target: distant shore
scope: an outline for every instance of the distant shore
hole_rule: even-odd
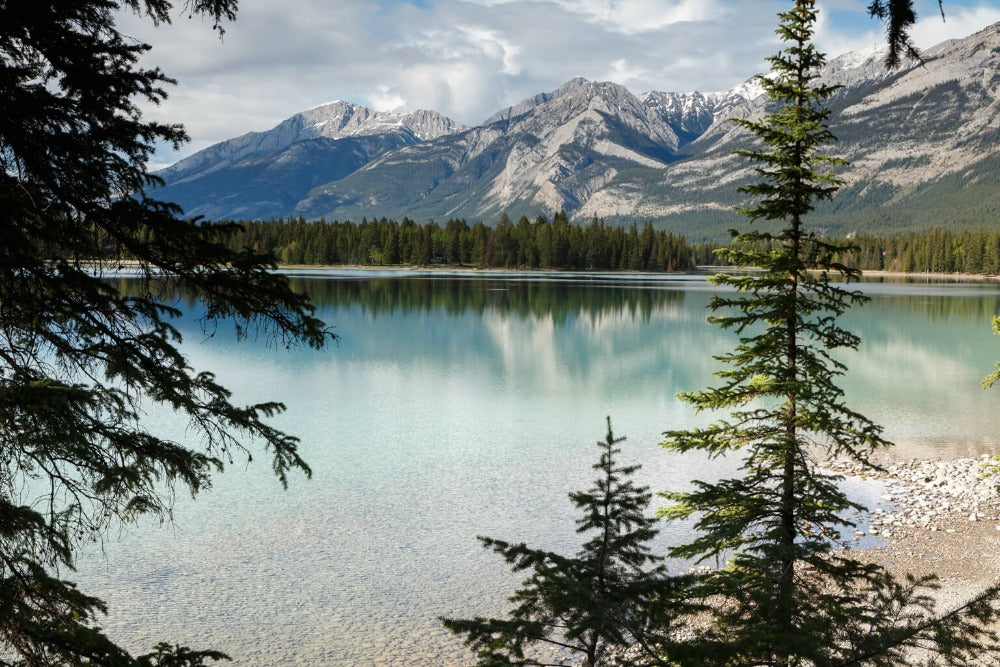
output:
[[[703,265],[691,271],[652,272],[625,270],[568,269],[513,268],[491,267],[477,267],[469,265],[446,265],[442,264],[422,265],[329,265],[279,264],[278,268],[282,270],[304,271],[315,270],[321,271],[338,270],[381,272],[387,271],[491,273],[584,274],[647,276],[664,276],[697,275],[739,270],[746,271],[737,267],[714,265]],[[881,278],[938,281],[977,281],[1000,282],[1000,275],[956,273],[904,272],[873,270],[862,271],[863,278]]]
[[[938,281],[988,281],[993,282],[1000,281],[1000,275],[988,274],[946,273],[912,272],[914,273],[873,270],[862,271],[862,277],[881,277],[890,278],[923,279]]]
[[[560,269],[488,267],[478,267],[470,265],[455,265],[441,264],[419,265],[321,265],[299,264],[279,264],[278,268],[284,270],[353,270],[379,272],[377,271],[450,272],[491,273],[536,273],[540,274],[555,273],[645,275],[686,275],[706,273],[706,269],[700,268],[693,271],[648,272],[629,270],[595,269]],[[714,269],[720,267],[706,267]]]
[[[405,272],[456,272],[510,274],[580,274],[639,276],[668,276],[703,275],[731,271],[753,271],[754,269],[717,265],[704,265],[689,271],[658,271],[654,272],[630,270],[594,269],[550,269],[528,268],[478,267],[470,265],[448,265],[442,264],[420,265],[384,265],[380,266],[348,264],[277,264],[278,270],[299,271],[333,271],[342,270],[376,272],[396,271]],[[863,278],[881,278],[936,281],[1000,282],[1000,275],[992,274],[905,272],[867,270],[862,272]],[[104,263],[93,261],[89,264],[96,268],[106,268],[105,264],[112,264],[120,270],[136,269],[140,264],[134,260],[116,260],[112,263]]]

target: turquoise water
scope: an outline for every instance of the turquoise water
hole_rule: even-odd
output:
[[[295,277],[296,285],[312,294],[322,318],[336,327],[340,342],[323,351],[285,350],[261,340],[235,344],[224,329],[206,339],[191,315],[179,324],[194,368],[215,371],[240,400],[279,399],[289,406],[277,422],[302,438],[302,453],[314,470],[313,479],[295,478],[283,492],[264,461],[230,467],[197,502],[178,497],[173,526],[139,526],[109,537],[103,555],[96,549],[81,561],[80,581],[110,604],[109,632],[139,650],[163,639],[229,651],[238,665],[469,665],[462,647],[438,627],[437,616],[499,612],[517,579],[474,540],[478,533],[571,552],[577,544],[567,492],[588,486],[606,415],[611,415],[617,435],[626,435],[625,457],[643,464],[641,479],[655,490],[683,488],[692,478],[711,478],[732,472],[732,463],[668,455],[657,446],[662,430],[706,422],[674,397],[678,391],[705,387],[717,365],[709,356],[727,349],[733,339],[704,322],[711,289],[701,278],[484,276],[342,273]],[[863,336],[862,349],[844,357],[852,369],[843,382],[853,406],[884,425],[902,457],[991,453],[998,445],[1000,392],[982,392],[978,383],[1000,357],[1000,339],[990,334],[989,317],[1000,310],[1000,288],[973,284],[865,284],[873,302],[846,317],[843,324]],[[664,526],[660,546],[686,538],[686,526]],[[880,494],[876,485],[855,484],[850,491],[865,502]],[[170,416],[151,411],[151,423],[174,430]]]

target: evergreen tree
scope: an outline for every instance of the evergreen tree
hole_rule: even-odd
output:
[[[797,0],[790,11],[780,14],[779,36],[788,45],[771,60],[771,76],[758,78],[778,108],[759,121],[740,121],[765,147],[740,153],[755,163],[760,182],[743,188],[757,203],[742,210],[758,228],[738,234],[722,255],[735,265],[760,267],[761,274],[716,276],[713,281],[736,292],[713,296],[711,321],[740,335],[734,351],[716,357],[727,366],[719,372],[720,386],[682,396],[699,410],[728,410],[729,418],[700,429],[668,432],[666,446],[677,453],[700,449],[710,456],[742,456],[742,476],[713,483],[697,482],[692,492],[664,494],[675,503],[663,513],[673,519],[694,519],[699,536],[670,552],[679,558],[727,560],[726,567],[701,575],[693,594],[714,604],[713,624],[696,627],[696,638],[674,653],[684,665],[900,665],[906,645],[921,641],[935,642],[947,664],[964,664],[991,639],[989,633],[957,616],[935,619],[919,589],[927,581],[896,582],[878,567],[861,563],[834,548],[838,530],[851,527],[845,515],[860,508],[838,488],[836,478],[818,470],[813,457],[846,457],[865,464],[874,451],[888,445],[878,426],[846,406],[835,380],[846,368],[832,354],[839,348],[856,348],[860,340],[836,322],[849,307],[866,301],[862,293],[830,283],[831,272],[852,281],[859,273],[833,258],[847,250],[803,229],[803,220],[817,200],[830,198],[840,181],[828,170],[842,162],[820,152],[832,140],[822,102],[834,89],[815,82],[824,59],[811,44],[815,0]],[[994,591],[989,591],[977,601],[976,613],[991,616]],[[951,638],[938,631],[945,625],[955,631]]]
[[[898,67],[904,55],[920,61],[920,53],[913,44],[909,35],[909,31],[916,22],[917,16],[914,6],[913,0],[871,0],[868,9],[870,15],[885,21],[887,41],[889,48],[886,58],[886,65],[891,68]],[[943,20],[944,16],[943,0],[938,0],[939,8]]]
[[[591,535],[575,556],[565,556],[491,538],[479,537],[484,546],[502,555],[514,571],[531,570],[531,575],[509,600],[516,605],[505,619],[441,619],[449,631],[465,636],[465,643],[476,651],[479,665],[580,665],[595,667],[610,648],[635,644],[642,648],[643,657],[633,664],[671,664],[661,657],[667,638],[668,602],[674,598],[671,589],[681,580],[669,578],[660,558],[650,553],[649,544],[657,532],[654,526],[656,520],[644,514],[651,496],[646,487],[636,486],[631,479],[639,466],[621,466],[616,460],[622,438],[614,438],[609,417],[606,440],[597,443],[601,450],[599,462],[592,467],[600,474],[589,491],[570,493],[571,502],[581,511],[577,532]],[[548,657],[540,647],[574,654],[567,659]]]
[[[98,538],[111,527],[147,514],[168,518],[175,492],[196,493],[209,485],[211,474],[237,458],[249,458],[253,441],[271,454],[273,470],[283,484],[293,471],[310,472],[297,453],[297,441],[266,423],[281,404],[236,405],[211,373],[194,371],[179,350],[180,334],[170,321],[181,314],[172,303],[176,293],[198,294],[205,304],[204,325],[209,333],[220,319],[231,319],[241,337],[254,330],[283,344],[323,345],[329,336],[306,299],[292,291],[268,258],[226,245],[233,225],[204,226],[179,218],[179,208],[147,198],[144,188],[158,181],[145,170],[156,142],[176,144],[186,139],[181,127],[143,120],[137,104],[162,101],[168,78],[160,71],[139,65],[147,48],[116,30],[116,12],[132,10],[158,22],[169,22],[173,4],[166,0],[102,0],[63,2],[12,0],[0,3],[0,369],[0,664],[30,667],[61,665],[196,665],[223,655],[161,644],[145,656],[134,656],[102,634],[98,622],[105,605],[66,580],[81,544]],[[190,421],[186,441],[175,441],[151,430],[141,414],[155,403]],[[216,27],[235,16],[236,0],[190,0],[185,9],[212,17]],[[140,276],[128,289],[101,276],[127,259]]]

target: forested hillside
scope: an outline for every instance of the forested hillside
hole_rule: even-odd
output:
[[[881,271],[915,273],[958,273],[982,275],[1000,275],[1000,230],[955,231],[939,229],[888,236],[870,235],[853,236],[846,239],[854,249],[837,258],[849,266],[864,271]],[[691,246],[696,265],[721,264],[714,252],[716,245],[703,244]]]
[[[551,220],[541,215],[531,222],[524,216],[515,223],[504,215],[496,225],[488,227],[481,222],[471,225],[461,219],[449,219],[443,226],[432,221],[422,226],[405,217],[401,222],[387,219],[337,222],[308,222],[301,218],[241,223],[241,231],[228,239],[232,247],[251,247],[258,251],[272,253],[281,264],[369,265],[373,266],[441,264],[485,268],[564,269],[659,271],[688,270],[694,268],[692,253],[683,237],[654,229],[651,223],[625,227],[607,225],[596,219],[586,226],[569,223],[565,212],[559,212]]]
[[[586,225],[571,223],[561,211],[550,220],[542,215],[531,221],[522,216],[516,223],[505,215],[492,227],[480,222],[470,225],[463,219],[450,219],[443,225],[433,221],[421,225],[405,217],[401,222],[387,219],[335,222],[308,222],[301,218],[239,222],[239,230],[226,240],[232,249],[247,247],[271,254],[283,265],[429,266],[442,265],[479,268],[662,271],[684,271],[725,263],[715,254],[721,243],[689,244],[684,237],[654,228],[651,223],[616,227],[596,218]],[[1000,275],[1000,230],[957,231],[933,229],[889,236],[861,235],[846,238],[855,249],[837,259],[863,271],[954,273]]]

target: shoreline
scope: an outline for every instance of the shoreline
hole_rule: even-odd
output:
[[[385,265],[381,266],[344,264],[331,265],[295,264],[278,264],[278,270],[299,271],[333,271],[342,270],[372,272],[454,272],[458,273],[533,274],[610,275],[637,276],[675,276],[708,275],[721,272],[739,270],[744,272],[753,270],[719,265],[705,265],[690,271],[643,271],[612,269],[561,269],[478,267],[467,265]],[[947,281],[1000,282],[1000,275],[992,274],[905,272],[874,270],[864,270],[862,274],[862,281],[866,278],[883,278],[933,282]]]
[[[468,265],[447,265],[443,264],[419,265],[384,265],[380,266],[349,264],[279,264],[276,270],[301,272],[318,271],[336,271],[426,273],[513,274],[609,275],[663,277],[709,275],[727,271],[752,272],[756,269],[717,265],[704,265],[689,271],[647,271],[612,269],[551,269],[529,268],[479,267]],[[862,272],[862,282],[867,278],[896,279],[919,282],[1000,282],[1000,275],[994,274],[907,272],[876,270],[866,270]],[[107,263],[116,265],[116,271],[135,269],[139,264],[134,260],[117,260]],[[93,261],[83,263],[99,269],[107,268],[104,262]]]
[[[910,273],[878,270],[867,270],[862,272],[862,280],[868,277],[887,278],[924,279],[928,281],[972,281],[995,282],[1000,281],[1000,275],[992,274],[945,273],[917,272]]]
[[[468,265],[448,265],[440,264],[423,266],[419,265],[356,265],[350,264],[338,265],[278,264],[278,270],[299,271],[355,271],[370,272],[433,273],[437,272],[458,273],[530,274],[611,275],[648,276],[676,276],[709,274],[708,270],[700,269],[689,271],[662,271],[658,272],[614,269],[562,269],[479,267]]]
[[[985,456],[946,460],[918,459],[877,461],[883,470],[874,470],[857,464],[835,461],[824,464],[823,469],[852,479],[875,480],[885,484],[885,492],[876,505],[860,515],[858,537],[876,538],[883,543],[872,548],[848,547],[852,556],[864,562],[878,563],[897,575],[936,575],[940,588],[930,593],[938,601],[938,613],[958,607],[1000,579],[1000,559],[995,558],[1000,548],[1000,476],[984,477],[982,464],[990,458]]]

